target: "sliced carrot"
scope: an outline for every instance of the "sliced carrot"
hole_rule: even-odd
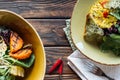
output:
[[[9,54],[10,56],[19,60],[25,59],[29,58],[32,52],[32,50],[28,48],[24,49],[22,49],[15,53],[11,53],[11,51]]]
[[[10,52],[12,52],[12,53],[17,51],[22,48],[23,44],[23,41],[21,37],[15,32],[11,32],[10,39]]]

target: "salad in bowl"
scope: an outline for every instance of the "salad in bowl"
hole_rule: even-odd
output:
[[[37,32],[31,24],[22,17],[19,15],[11,11],[5,10],[0,10],[0,80],[35,80],[43,80],[44,78],[46,66],[46,59],[43,45],[40,37]]]
[[[0,27],[0,80],[15,80],[15,77],[24,77],[25,72],[25,68],[30,68],[34,62],[35,58],[35,56],[32,51],[32,44],[28,44],[24,43],[23,39],[17,34],[19,33],[16,33],[16,32],[6,28],[7,27]]]
[[[90,10],[87,15],[86,20],[85,30],[84,34],[84,38],[86,42],[93,44],[97,44],[100,48],[102,52],[108,52],[110,51],[117,56],[120,56],[120,0],[100,0],[96,2],[95,3],[95,4],[91,6]]]

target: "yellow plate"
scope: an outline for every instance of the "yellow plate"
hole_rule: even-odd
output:
[[[43,45],[41,40],[37,32],[30,23],[23,18],[17,14],[13,12],[6,10],[0,10],[0,25],[3,25],[11,29],[16,32],[22,37],[25,42],[30,43],[33,45],[33,52],[35,55],[35,60],[34,64],[31,69],[27,70],[27,71],[24,78],[20,80],[43,80],[44,78],[46,66],[46,59]]]
[[[102,53],[98,47],[99,46],[93,46],[85,42],[83,38],[84,29],[86,21],[86,16],[88,12],[89,11],[91,6],[96,2],[94,1],[98,1],[96,0],[78,0],[74,9],[71,22],[71,33],[72,39],[75,45],[78,49],[79,50],[87,57],[92,60],[99,63],[109,65],[116,65],[120,64],[120,57],[118,57],[114,55],[111,53]]]

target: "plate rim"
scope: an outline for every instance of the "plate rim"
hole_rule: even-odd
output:
[[[116,64],[111,64],[103,63],[99,61],[93,59],[84,54],[77,46],[77,45],[74,41],[72,33],[72,28],[71,30],[72,25],[71,27],[73,17],[72,19],[73,15],[74,17],[74,12],[76,9],[79,2],[79,0],[77,0],[77,1],[73,9],[73,10],[70,23],[70,33],[71,39],[77,50],[79,50],[82,55],[83,55],[90,60],[98,64],[104,65],[107,66],[116,66],[120,65],[120,63]],[[97,1],[99,0],[95,0]]]

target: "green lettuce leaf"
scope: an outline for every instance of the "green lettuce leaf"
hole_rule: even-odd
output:
[[[27,68],[31,67],[34,62],[35,58],[35,55],[33,54],[31,54],[30,58],[23,60],[17,60],[11,57],[5,55],[5,59],[12,63],[17,65],[20,66]]]
[[[103,38],[103,42],[100,46],[100,49],[103,51],[112,51],[115,55],[120,56],[120,35],[115,34],[111,34],[108,36],[104,36]]]
[[[110,14],[120,20],[120,9],[118,8],[114,9],[113,8],[110,12]]]

